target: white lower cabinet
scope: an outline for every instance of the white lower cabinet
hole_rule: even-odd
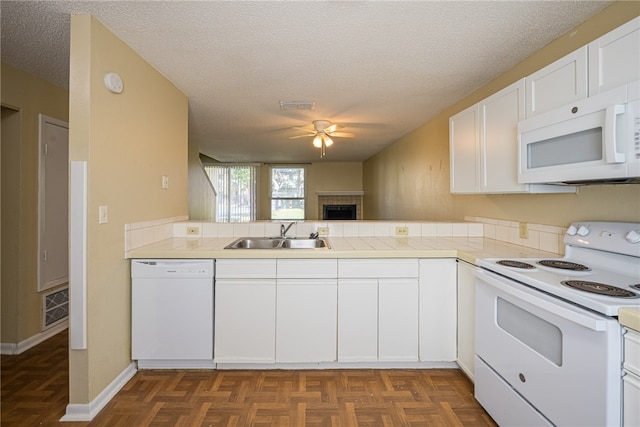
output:
[[[473,380],[475,376],[474,362],[475,356],[475,326],[474,322],[475,312],[475,277],[473,271],[476,267],[463,261],[457,261],[457,332],[457,363],[464,372]]]
[[[388,362],[394,361],[407,362],[418,361],[418,279],[408,278],[402,278],[392,279],[379,279],[379,317],[378,321],[379,335],[379,346],[378,353],[379,361]]]
[[[338,362],[368,362],[372,361],[395,362],[418,362],[418,259],[339,259],[338,264]]]
[[[623,380],[623,427],[640,426],[640,333],[630,329],[625,328],[624,345]]]
[[[284,259],[254,260],[250,259],[218,260],[215,300],[215,338],[214,361],[220,364],[328,363],[423,362],[456,361],[456,259],[400,259]]]
[[[378,279],[339,279],[338,284],[338,362],[374,362],[378,360]]]
[[[242,280],[220,279],[215,282],[216,306],[215,312],[214,361],[218,363],[275,363],[276,311],[276,279],[246,279]]]
[[[454,258],[435,258],[433,259],[421,259],[419,265],[420,282],[419,289],[419,311],[420,315],[419,324],[419,357],[421,361],[456,361],[456,330],[457,326],[456,287],[456,263]]]
[[[336,362],[337,316],[337,279],[279,279],[277,285],[276,347],[276,363]]]
[[[227,259],[219,259],[216,263],[215,301],[214,363],[275,363],[276,291],[276,259],[247,260]]]

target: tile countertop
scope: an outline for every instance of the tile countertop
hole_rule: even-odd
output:
[[[634,330],[640,332],[640,308],[627,307],[629,308],[621,308],[619,312],[619,320],[622,325]]]
[[[167,259],[206,258],[291,258],[295,259],[316,258],[441,258],[445,257],[458,258],[474,265],[477,259],[502,257],[511,258],[561,257],[561,254],[552,253],[491,239],[479,237],[359,237],[327,238],[332,249],[278,249],[274,250],[248,249],[225,249],[223,248],[235,240],[235,236],[226,238],[171,238],[130,250],[127,255],[128,258],[163,258]]]

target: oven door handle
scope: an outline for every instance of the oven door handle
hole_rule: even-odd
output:
[[[509,295],[510,295],[553,314],[595,331],[606,331],[606,325],[605,321],[587,313],[581,313],[545,299],[534,295],[502,281],[486,270],[477,270],[473,272],[477,278]],[[502,279],[506,281],[511,279]]]

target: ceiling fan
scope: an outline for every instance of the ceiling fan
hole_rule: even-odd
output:
[[[338,124],[333,124],[327,120],[315,120],[313,123],[313,130],[302,127],[295,127],[293,128],[309,132],[308,134],[289,137],[292,139],[314,136],[313,145],[321,150],[321,159],[325,156],[325,149],[333,144],[331,137],[340,137],[351,138],[355,137],[355,134],[346,132],[337,132],[340,127]]]

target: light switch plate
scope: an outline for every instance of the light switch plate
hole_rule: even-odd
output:
[[[100,206],[99,207],[99,224],[104,224],[108,223],[108,206],[104,205]]]
[[[168,189],[169,187],[169,177],[165,175],[163,175],[162,178],[162,189]]]

